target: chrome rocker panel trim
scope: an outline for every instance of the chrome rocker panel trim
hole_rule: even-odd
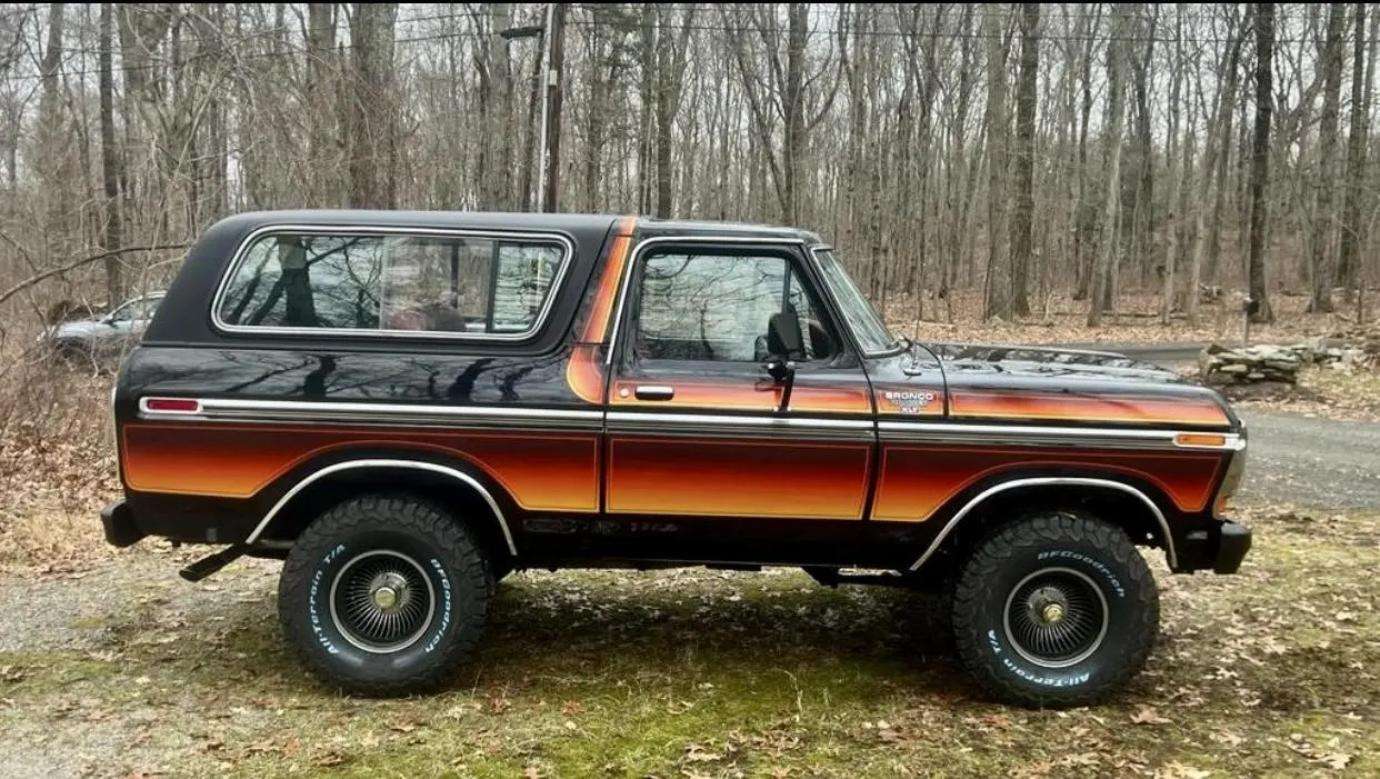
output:
[[[1179,443],[1178,437],[1186,433],[1198,434],[1198,431],[1144,429],[1125,427],[1063,427],[1053,426],[972,424],[948,422],[913,422],[882,419],[878,422],[879,434],[884,443],[924,442],[929,443],[988,443],[1014,445],[1086,446],[1100,448],[1171,449],[1239,451],[1246,447],[1246,439],[1239,434],[1206,430],[1205,435],[1219,435],[1224,439],[1221,445]]]
[[[441,424],[453,425],[460,421],[468,426],[516,427],[564,427],[597,430],[602,422],[603,412],[590,410],[530,408],[507,406],[454,406],[332,401],[291,401],[248,399],[197,399],[197,412],[163,411],[148,408],[149,396],[139,400],[140,419],[152,420],[187,421],[286,422],[332,422],[369,424],[392,423]]]
[[[327,466],[314,472],[297,483],[274,504],[248,537],[244,544],[253,545],[282,508],[304,489],[324,477],[345,470],[369,468],[405,468],[428,471],[452,477],[472,487],[483,497],[498,521],[508,549],[513,556],[517,555],[516,545],[505,517],[493,496],[477,479],[459,470],[423,461],[382,459],[365,459],[348,461]]]
[[[1023,487],[1059,485],[1089,486],[1119,490],[1137,497],[1148,507],[1156,519],[1162,531],[1168,565],[1172,569],[1177,568],[1177,558],[1172,535],[1167,521],[1160,509],[1143,491],[1122,482],[1104,479],[1077,477],[1040,477],[1011,480],[991,487],[979,494],[962,507],[947,523],[916,562],[908,570],[915,572],[934,554],[945,539],[961,521],[984,501],[1000,492]]]

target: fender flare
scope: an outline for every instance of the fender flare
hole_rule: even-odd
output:
[[[283,495],[269,510],[243,543],[253,545],[279,513],[296,495],[315,482],[330,475],[347,470],[376,468],[392,468],[422,470],[447,476],[461,482],[475,490],[486,502],[498,522],[508,550],[513,556],[518,556],[515,541],[503,512],[493,495],[478,479],[458,469],[420,460],[388,459],[359,459],[340,462],[317,469],[300,480]]]
[[[986,489],[964,504],[948,521],[931,542],[922,555],[909,567],[909,571],[916,572],[932,556],[961,521],[992,496],[1009,490],[1030,487],[1053,486],[1084,486],[1117,490],[1132,495],[1144,503],[1158,523],[1163,537],[1167,561],[1171,570],[1177,567],[1177,555],[1169,525],[1159,506],[1141,490],[1124,482],[1110,479],[1086,477],[1035,477],[1015,479],[1002,482]]]

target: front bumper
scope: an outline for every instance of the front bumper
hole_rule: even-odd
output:
[[[1211,521],[1209,526],[1190,531],[1181,539],[1178,548],[1176,572],[1185,573],[1204,570],[1210,570],[1220,574],[1236,573],[1251,546],[1252,536],[1250,529],[1230,520]]]
[[[1252,531],[1245,526],[1229,520],[1224,520],[1220,528],[1219,541],[1213,567],[1214,572],[1220,574],[1231,574],[1237,572],[1252,543]]]
[[[125,501],[121,499],[109,505],[101,511],[101,520],[106,541],[110,544],[117,547],[127,547],[144,538],[147,534],[135,524],[131,510]]]

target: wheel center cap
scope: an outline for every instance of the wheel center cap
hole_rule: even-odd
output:
[[[398,592],[393,588],[389,586],[383,586],[376,589],[372,592],[372,598],[376,606],[382,609],[390,609],[396,605],[398,600]]]

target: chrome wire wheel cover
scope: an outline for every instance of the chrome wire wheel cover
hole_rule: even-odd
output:
[[[1027,661],[1046,668],[1065,668],[1085,660],[1099,648],[1106,636],[1109,618],[1108,604],[1102,591],[1088,575],[1073,569],[1062,567],[1049,567],[1031,573],[1013,587],[1007,599],[1004,614],[1004,626],[1007,640],[1017,653]]]
[[[330,591],[330,611],[334,625],[345,639],[362,650],[377,653],[395,652],[409,647],[421,638],[432,622],[436,606],[434,589],[422,566],[408,555],[389,550],[372,550],[356,556],[343,565],[335,575]]]

